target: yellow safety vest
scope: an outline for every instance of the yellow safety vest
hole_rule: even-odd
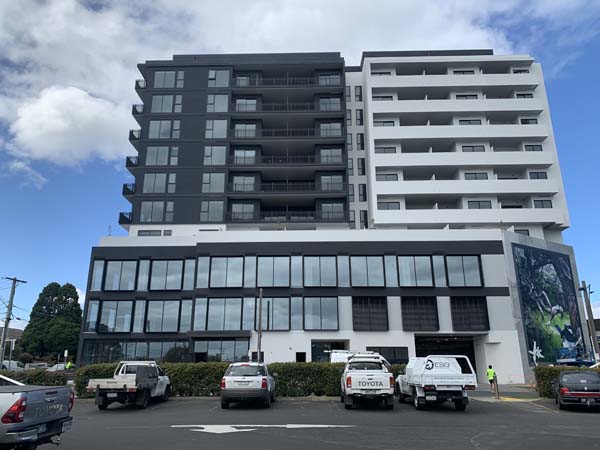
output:
[[[494,369],[487,369],[487,374],[488,380],[494,380],[494,378],[496,374]]]

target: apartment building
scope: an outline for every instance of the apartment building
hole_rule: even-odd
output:
[[[393,362],[406,362],[410,356],[438,353],[469,354],[481,376],[488,363],[500,367],[500,382],[523,382],[530,376],[532,364],[555,361],[570,352],[584,353],[590,342],[582,328],[583,316],[573,249],[562,244],[561,232],[570,225],[540,65],[528,56],[497,56],[487,50],[414,52],[364,52],[360,66],[346,66],[340,53],[318,53],[174,56],[172,60],[147,62],[138,66],[143,78],[135,83],[141,102],[132,111],[141,128],[130,132],[130,140],[137,153],[125,161],[135,181],[122,187],[133,209],[118,216],[129,236],[103,238],[92,252],[78,360],[83,364],[138,358],[177,361],[240,360],[257,357],[257,329],[262,328],[262,350],[265,361],[325,361],[331,349],[378,350]]]

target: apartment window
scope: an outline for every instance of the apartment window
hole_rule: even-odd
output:
[[[362,102],[362,86],[355,86],[355,101],[358,102]]]
[[[161,173],[148,173],[144,175],[143,193],[164,193],[166,186],[167,174]]]
[[[359,201],[363,202],[367,201],[367,193],[366,184],[359,184]]]
[[[439,331],[439,323],[437,303],[436,297],[428,296],[401,296],[402,323],[403,331]]]
[[[433,255],[432,258],[435,286],[438,287],[446,287],[447,285],[446,277],[445,260],[444,256],[440,255]]]
[[[133,301],[103,301],[98,328],[98,333],[127,333],[131,331],[131,324],[133,308]]]
[[[487,331],[490,329],[486,297],[450,297],[452,322],[454,331]]]
[[[223,221],[224,201],[202,201],[201,203],[200,222],[219,222]]]
[[[485,200],[487,201],[468,201],[468,209],[491,209],[492,207],[491,201]]]
[[[358,174],[359,176],[363,176],[366,175],[366,159],[364,158],[358,158]]]
[[[485,152],[485,146],[483,145],[463,145],[462,148],[462,152]]]
[[[345,89],[345,100],[347,103],[351,102],[351,88],[350,86],[346,86]]]
[[[152,262],[150,280],[150,290],[181,290],[182,286],[183,268],[183,260],[154,260]]]
[[[353,287],[381,287],[385,286],[383,259],[381,256],[350,256],[351,278],[351,283]]]
[[[389,363],[394,364],[408,364],[409,358],[408,347],[394,346],[387,347],[371,346],[367,346],[366,351],[376,352],[384,357]]]
[[[480,119],[460,119],[459,121],[459,125],[480,125],[482,124],[482,120]]]
[[[321,175],[319,179],[320,183],[320,187],[322,191],[343,191],[343,176],[339,175]]]
[[[353,163],[353,159],[351,158],[349,158],[348,161],[348,175],[350,176],[354,175]]]
[[[393,100],[393,96],[391,95],[373,95],[372,98],[373,101],[391,101]]]
[[[468,172],[464,174],[464,179],[467,180],[487,180],[489,175],[485,172]]]
[[[142,333],[144,330],[144,321],[146,309],[146,300],[136,300],[135,303],[132,331],[135,333]]]
[[[342,124],[338,122],[330,122],[326,123],[320,123],[319,126],[320,136],[341,136],[342,128]]]
[[[176,174],[172,173],[168,174],[167,183],[167,193],[175,193],[176,189]]]
[[[217,172],[213,172],[209,173],[203,173],[202,178],[202,193],[220,193],[224,192],[224,188],[225,174]]]
[[[250,203],[235,203],[231,205],[231,219],[235,221],[251,220],[255,220],[255,205]]]
[[[256,163],[256,150],[242,149],[234,149],[234,164],[239,165],[251,165]]]
[[[229,78],[230,74],[229,70],[208,70],[208,87],[229,87]]]
[[[453,74],[458,75],[466,75],[475,74],[475,70],[471,69],[465,69],[461,70],[453,70]]]
[[[347,146],[347,150],[349,150],[349,151],[353,149],[352,134],[353,133],[348,133],[347,135],[346,142]]]
[[[349,213],[349,217],[350,227],[351,229],[355,229],[357,228],[355,218],[355,212],[354,210],[350,210]]]
[[[258,256],[257,273],[257,287],[289,287],[290,283],[290,256],[276,257],[272,257]]]
[[[319,111],[341,111],[341,99],[337,97],[328,97],[326,98],[319,98]]]
[[[165,203],[165,222],[171,222],[173,221],[174,213],[174,202],[170,201],[169,201]]]
[[[396,153],[396,147],[382,146],[376,146],[375,149],[375,153],[380,154],[391,154]]]
[[[388,331],[389,328],[388,323],[387,297],[352,297],[352,305],[353,327],[353,331]]]
[[[521,118],[520,121],[521,124],[538,124],[538,120],[535,118]]]
[[[365,150],[364,137],[364,133],[357,133],[357,150]]]
[[[516,96],[517,99],[525,99],[534,98],[533,93],[517,93]]]
[[[87,313],[83,331],[86,332],[92,332],[96,331],[96,326],[97,326],[99,307],[99,301],[93,300],[88,302]]]
[[[344,213],[344,205],[341,203],[321,203],[321,216],[323,220],[343,220],[345,216]]]
[[[337,286],[336,256],[304,256],[304,267],[303,271],[304,275],[304,287],[333,287]]]
[[[243,257],[211,257],[210,286],[212,288],[237,287],[242,287],[243,273]]]
[[[453,287],[482,287],[482,278],[480,270],[480,265],[479,256],[446,256],[446,264],[448,279],[448,286]]]
[[[352,114],[350,109],[347,109],[346,112],[346,125],[348,126],[352,126]]]
[[[183,71],[156,71],[154,77],[154,88],[183,88],[184,73]]]
[[[524,147],[525,151],[543,151],[543,149],[542,145],[536,144],[525,144]]]
[[[148,139],[174,139],[179,138],[180,132],[180,120],[151,120],[149,126],[149,130]]]
[[[394,121],[392,120],[377,120],[375,121],[374,122],[374,127],[393,127],[394,125]]]
[[[363,110],[364,109],[356,109],[356,124],[357,126],[361,126],[364,125]]]
[[[368,227],[368,214],[367,210],[360,210],[359,213],[360,225],[360,229],[367,229]]]
[[[179,155],[177,146],[173,146],[175,147],[171,147],[171,149],[169,161],[169,165],[175,166],[178,165],[178,155]]]
[[[523,234],[521,235],[529,236],[530,234],[529,230],[527,229],[515,229],[514,232],[518,234]]]
[[[176,86],[178,88],[183,88],[184,86],[184,71],[177,71],[177,75]]]
[[[257,299],[256,303],[255,324],[255,329],[258,330],[259,326],[259,317],[261,322],[261,328],[263,331],[280,330],[290,330],[290,298],[269,298],[267,297],[262,299],[262,315],[259,316],[259,303]]]
[[[150,260],[140,260],[139,265],[137,279],[137,291],[147,291],[148,287],[150,268]]]
[[[186,259],[185,262],[184,276],[183,289],[186,290],[192,290],[194,287],[194,279],[196,267],[196,263],[195,259]]]
[[[229,96],[225,94],[209,94],[207,97],[207,112],[228,112]]]
[[[323,86],[324,85],[339,85],[341,82],[341,77],[339,73],[320,73],[318,76],[318,81],[319,85]]]
[[[93,264],[92,274],[92,278],[90,288],[91,291],[100,291],[102,287],[102,283],[104,272],[104,268],[105,262],[102,260],[95,260]]]
[[[251,85],[251,78],[249,75],[240,75],[236,76],[236,86],[241,87],[247,87]],[[253,76],[252,81],[254,81],[253,85],[256,85],[257,79]]]
[[[338,330],[338,297],[304,297],[304,330]]]
[[[476,94],[456,94],[456,99],[459,100],[478,99],[478,95]]]
[[[256,131],[257,127],[256,124],[246,123],[239,123],[234,125],[234,133],[236,137],[256,137]]]
[[[525,74],[529,73],[529,69],[513,69],[513,74]]]
[[[106,265],[106,276],[104,284],[104,289],[108,291],[133,291],[135,288],[135,281],[137,266],[137,261],[108,261]]]
[[[147,146],[146,161],[146,166],[156,166],[177,165],[178,161],[178,147],[158,146]]]
[[[343,162],[342,153],[342,148],[323,148],[319,150],[319,154],[320,162],[326,164],[339,164]]]
[[[380,210],[400,210],[400,202],[377,202],[377,209]]]
[[[552,208],[552,201],[550,200],[534,200],[534,208]]]
[[[384,174],[378,173],[380,174],[376,174],[376,181],[398,181],[398,174]]]
[[[219,139],[227,137],[227,120],[206,120],[205,138],[210,139]]]
[[[187,332],[191,331],[192,327],[192,300],[182,300],[181,303],[180,315],[179,326],[179,332]]]
[[[182,99],[181,95],[160,95],[156,96],[152,96],[151,113],[164,113],[181,112]]]
[[[165,206],[163,201],[151,201],[147,202],[142,202],[141,205],[140,220],[142,223],[163,222],[164,206]]]
[[[178,300],[168,300],[166,301],[148,301],[147,305],[146,332],[177,332],[178,330],[179,309],[180,303]]]
[[[236,99],[236,111],[241,112],[253,112],[257,110],[257,100],[255,99]]]
[[[226,146],[204,146],[204,152],[203,163],[205,166],[222,165],[226,165]]]
[[[532,179],[547,179],[547,173],[545,172],[529,172],[529,178]]]
[[[235,192],[253,192],[255,189],[255,176],[234,176],[232,183],[232,190]]]
[[[399,278],[401,287],[426,287],[433,286],[431,257],[427,256],[398,256],[398,260]]]
[[[353,202],[355,201],[354,186],[353,184],[349,184],[348,187],[349,202]]]

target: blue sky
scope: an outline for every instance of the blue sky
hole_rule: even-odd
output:
[[[132,2],[56,0],[42,6],[30,0],[0,4],[0,197],[3,203],[0,239],[0,276],[16,276],[29,282],[17,289],[15,317],[26,318],[41,289],[50,281],[71,282],[84,291],[91,248],[111,227],[113,236],[126,234],[117,224],[118,212],[129,210],[130,204],[121,197],[121,185],[131,179],[124,167],[124,156],[136,153],[127,140],[127,130],[136,126],[128,111],[137,100],[132,84],[138,76],[136,64],[147,59],[169,59],[173,53],[307,51],[341,51],[348,64],[358,64],[361,50],[393,50],[463,48],[494,48],[497,53],[527,53],[536,57],[543,65],[572,226],[564,235],[565,242],[575,247],[579,275],[595,287],[596,311],[600,312],[600,272],[598,236],[600,177],[596,176],[600,157],[597,135],[598,121],[600,54],[600,2],[544,0],[534,1],[508,0],[504,2],[482,1],[380,1],[377,10],[358,1],[257,1],[250,4],[234,0],[212,2],[210,8],[183,1]],[[0,280],[0,300],[8,300],[9,282]]]

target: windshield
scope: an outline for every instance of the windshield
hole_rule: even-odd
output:
[[[366,361],[357,361],[359,362],[354,362],[350,363],[349,368],[349,370],[382,370],[383,368],[381,363],[373,361],[374,362]]]
[[[241,366],[230,366],[226,372],[224,376],[260,376],[265,375],[265,370],[263,366],[257,366],[243,365]]]
[[[562,383],[575,384],[600,383],[600,374],[593,372],[585,372],[581,373],[577,373],[565,374],[562,377]]]

